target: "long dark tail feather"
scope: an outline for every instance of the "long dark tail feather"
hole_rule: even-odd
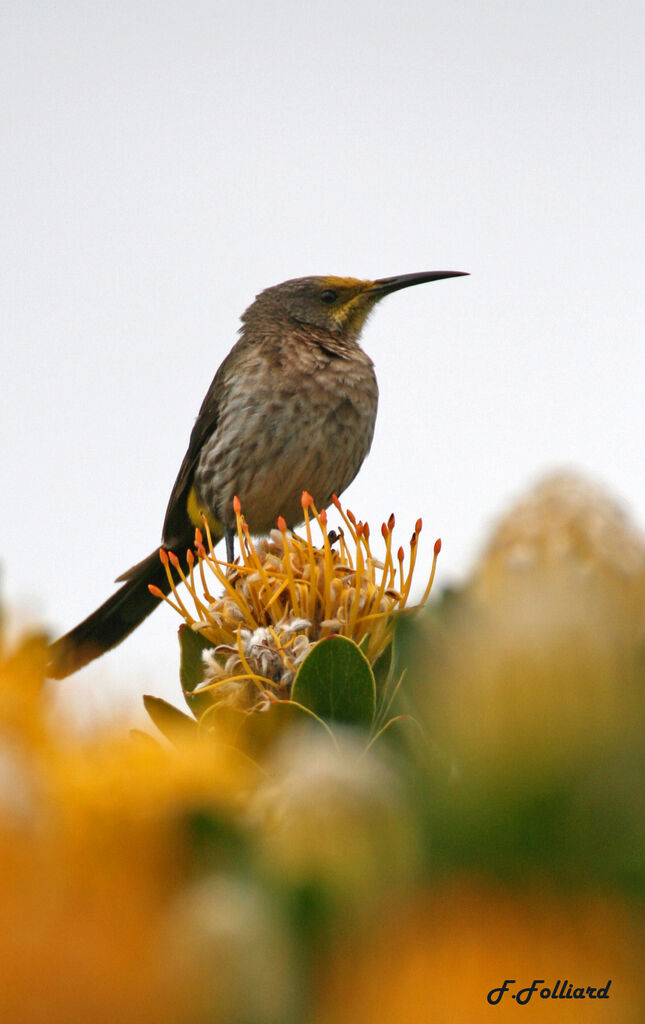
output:
[[[72,630],[54,642],[49,648],[50,660],[48,676],[61,680],[119,644],[150,614],[160,605],[160,599],[151,594],[148,588],[150,583],[160,588],[164,594],[169,593],[170,587],[165,570],[159,558],[159,549],[156,550],[122,576],[128,581],[90,615]],[[189,539],[185,544],[172,545],[177,555],[184,561],[186,550],[190,545]]]

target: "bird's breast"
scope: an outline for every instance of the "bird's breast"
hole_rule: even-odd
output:
[[[273,361],[258,357],[251,367],[239,367],[228,382],[225,398],[222,402],[216,431],[204,444],[195,472],[196,495],[205,508],[228,527],[234,524],[233,499],[237,494],[252,532],[262,533],[272,528],[281,514],[290,526],[302,521],[301,495],[304,489],[311,493],[319,509],[329,505],[333,493],[340,494],[355,476],[371,446],[378,402],[378,390],[372,362],[358,347],[350,358],[340,358],[321,351],[282,353],[279,367]]]

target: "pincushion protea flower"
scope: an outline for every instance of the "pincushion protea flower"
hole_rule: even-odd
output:
[[[237,498],[234,502],[240,557],[234,565],[216,559],[208,524],[204,523],[206,538],[196,529],[195,552],[187,552],[188,576],[183,572],[179,559],[171,553],[159,551],[171,584],[171,595],[166,598],[158,588],[150,587],[151,592],[164,599],[183,617],[188,626],[214,644],[204,653],[205,677],[200,691],[209,691],[214,703],[247,708],[266,707],[272,699],[287,699],[299,665],[317,641],[337,633],[358,643],[372,665],[392,641],[395,614],[406,607],[411,588],[422,521],[418,519],[410,543],[410,560],[406,570],[403,547],[393,554],[394,514],[380,528],[386,549],[382,560],[373,557],[369,525],[343,509],[337,497],[333,500],[345,526],[336,533],[328,531],[326,512],[318,512],[309,493],[303,491],[304,537],[289,531],[282,517],[268,536],[254,544]],[[435,542],[431,574],[419,605],[425,604],[431,590],[441,543]],[[183,581],[195,610],[190,611],[176,588]],[[311,530],[314,521],[321,533],[321,546],[315,546]],[[214,581],[223,591],[218,598],[210,591]]]

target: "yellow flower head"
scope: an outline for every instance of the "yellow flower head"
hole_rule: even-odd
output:
[[[216,702],[245,707],[266,706],[268,699],[287,699],[297,668],[316,641],[337,633],[358,643],[372,664],[392,641],[394,613],[404,610],[410,593],[422,520],[418,519],[410,543],[410,560],[406,570],[404,549],[400,546],[394,556],[392,537],[395,521],[393,514],[381,529],[385,550],[382,561],[375,558],[371,550],[369,524],[359,521],[333,497],[344,525],[338,532],[328,531],[326,511],[318,512],[310,494],[303,492],[304,537],[289,531],[283,518],[278,519],[277,528],[255,545],[237,499],[234,503],[240,556],[234,565],[216,559],[209,527],[205,521],[206,544],[200,529],[195,534],[196,559],[191,550],[187,554],[188,574],[184,573],[177,555],[160,551],[171,584],[171,596],[163,598],[183,617],[188,625],[214,644],[213,652],[206,652],[206,685]],[[427,600],[433,581],[441,541],[436,541],[431,574],[420,604]],[[176,589],[179,581],[185,583],[196,611],[189,611]],[[320,529],[321,545],[315,546],[311,531],[314,524]],[[223,590],[218,598],[211,593],[213,578]],[[158,597],[165,597],[158,588],[150,588]]]

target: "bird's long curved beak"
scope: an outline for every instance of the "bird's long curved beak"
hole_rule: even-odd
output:
[[[367,290],[367,292],[379,298],[400,289],[423,283],[459,276],[468,276],[468,272],[448,271],[436,271],[434,272],[423,272],[394,276],[375,280]]]

